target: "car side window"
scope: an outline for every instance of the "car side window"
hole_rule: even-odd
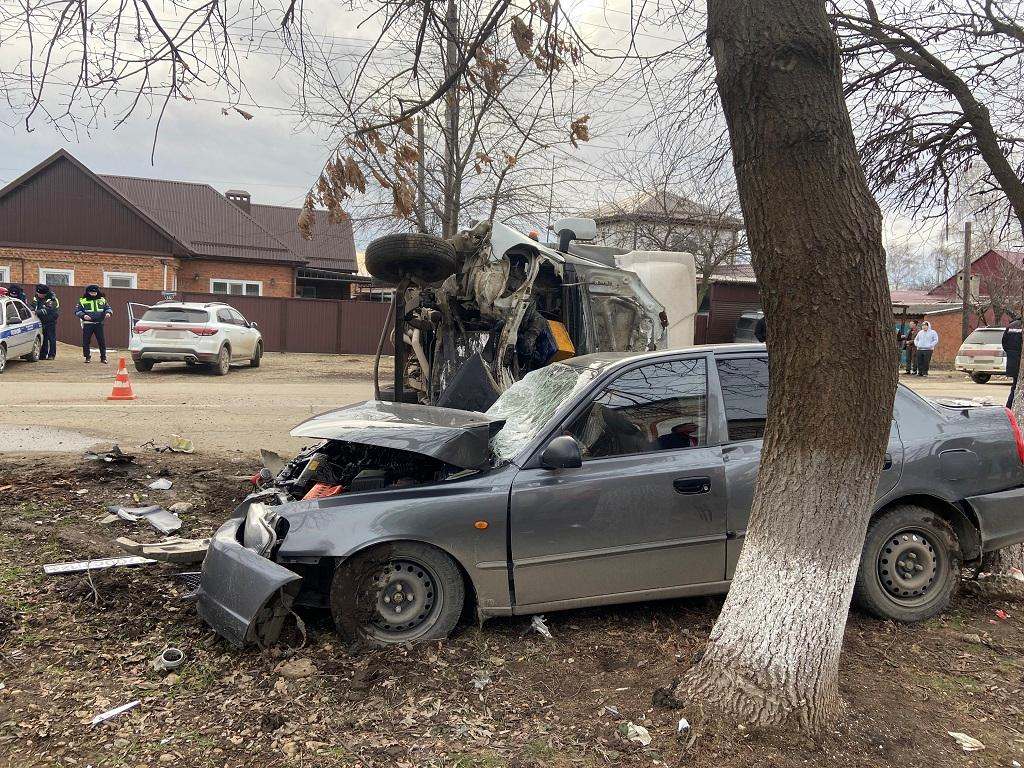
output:
[[[7,324],[16,323],[14,324],[20,323],[21,319],[17,310],[13,302],[7,302],[5,305],[5,316]]]
[[[730,442],[763,438],[767,416],[769,373],[767,357],[719,358],[716,362],[723,398]]]
[[[230,309],[229,313],[234,323],[241,326],[246,327],[248,324],[244,318],[240,313],[233,309]]]
[[[625,372],[608,384],[566,431],[578,441],[585,458],[589,459],[697,447],[707,444],[707,375],[705,358],[653,363]]]
[[[217,310],[217,318],[218,322],[228,324],[235,324],[234,320],[232,319],[230,311],[225,309]]]
[[[18,313],[22,321],[27,320],[31,317],[31,312],[26,305],[19,301],[15,301],[14,304]]]

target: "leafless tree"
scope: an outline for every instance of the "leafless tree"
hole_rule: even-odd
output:
[[[890,241],[886,249],[886,265],[890,288],[900,290],[930,287],[930,275],[925,266],[925,256],[918,252],[907,239]]]

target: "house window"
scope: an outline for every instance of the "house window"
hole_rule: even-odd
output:
[[[137,288],[137,273],[115,272],[108,272],[104,271],[104,287],[109,288],[124,288],[133,289]]]
[[[210,293],[219,294],[239,295],[248,296],[262,296],[262,281],[256,281],[232,280],[224,279],[211,279],[210,284]]]
[[[11,272],[9,266],[0,266],[0,282],[7,283],[11,283]]]
[[[69,269],[55,269],[39,268],[39,282],[49,286],[69,286],[74,285],[74,271]]]

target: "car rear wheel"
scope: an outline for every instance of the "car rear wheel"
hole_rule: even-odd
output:
[[[141,359],[133,361],[134,368],[139,372],[147,372],[151,371],[154,365],[154,361]]]
[[[32,350],[29,354],[23,356],[22,359],[29,362],[39,362],[41,355],[41,349],[42,341],[38,336],[34,342]]]
[[[7,362],[7,350],[6,345],[0,344],[0,374],[5,370]]]
[[[456,627],[463,609],[465,589],[461,573],[452,558],[432,546],[414,542],[399,542],[379,546],[353,556],[337,565],[332,582],[330,600],[332,616],[340,634],[352,643],[379,646],[444,639]]]
[[[263,347],[262,342],[258,342],[255,347],[253,355],[249,362],[250,367],[255,368],[260,368],[261,360],[263,353]]]
[[[970,377],[975,383],[980,384],[984,384],[988,383],[991,378],[991,373],[975,372],[970,373]]]
[[[855,601],[867,612],[879,618],[908,622],[922,621],[939,614],[947,608],[960,582],[961,556],[958,540],[952,528],[930,509],[905,503],[895,507],[877,518],[869,525],[855,586]]]
[[[212,371],[214,375],[221,376],[227,375],[230,369],[231,351],[225,344],[220,350],[216,361],[212,366]]]

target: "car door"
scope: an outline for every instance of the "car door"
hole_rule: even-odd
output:
[[[510,499],[511,554],[516,605],[527,610],[550,604],[592,604],[685,594],[696,585],[722,582],[725,563],[725,477],[718,437],[708,413],[708,356],[644,362],[620,372],[584,400],[551,435],[568,434],[576,438],[584,455],[581,468],[550,470],[529,461],[515,478]]]
[[[9,359],[30,353],[33,340],[33,335],[29,331],[27,325],[21,318],[14,300],[8,300],[4,302],[5,327],[3,332],[6,338]]]
[[[13,301],[22,322],[22,335],[25,347],[25,354],[31,353],[41,328],[41,323],[29,307],[23,302],[17,299]]]
[[[245,342],[240,333],[241,330],[231,315],[231,311],[227,308],[222,308],[217,310],[216,315],[216,319],[231,347],[231,356],[233,360],[237,360],[242,359],[245,355],[244,344]]]
[[[769,375],[767,355],[717,355],[716,365],[726,423],[727,438],[722,450],[725,468],[728,499],[727,510],[727,555],[726,578],[732,579],[747,529],[761,456],[762,441],[767,420]],[[875,498],[880,498],[897,486],[903,465],[903,447],[894,418]]]
[[[254,352],[258,334],[256,330],[249,327],[248,323],[242,315],[237,310],[231,309],[230,313],[238,329],[239,336],[244,347],[244,352],[246,357],[251,358]]]

